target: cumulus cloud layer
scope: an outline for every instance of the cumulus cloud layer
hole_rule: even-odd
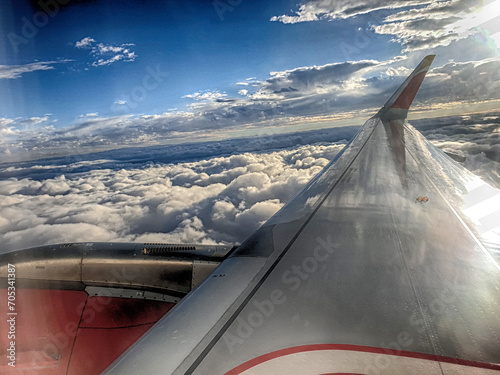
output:
[[[169,164],[150,164],[118,170],[97,168],[102,161],[79,163],[90,167],[91,171],[38,180],[27,178],[11,178],[0,181],[0,239],[3,251],[49,243],[85,241],[148,241],[215,243],[225,242],[230,243],[242,241],[288,201],[338,152],[342,145],[305,145],[291,150],[259,154],[248,153],[187,163]],[[32,167],[43,169],[42,165]]]
[[[415,124],[427,138],[437,146],[445,151],[466,157],[464,166],[487,182],[495,186],[500,187],[500,113],[493,113],[489,115],[481,115],[475,114],[467,116],[451,117],[437,119],[414,121]]]
[[[405,52],[410,51],[429,49],[441,46],[447,46],[453,41],[463,39],[480,31],[481,28],[491,28],[489,22],[497,16],[493,5],[486,5],[482,14],[477,14],[483,9],[484,1],[480,0],[397,0],[393,1],[373,0],[338,1],[328,0],[307,0],[301,4],[299,10],[292,15],[273,16],[270,20],[290,24],[322,20],[345,19],[382,10],[388,13],[385,17],[374,16],[379,24],[374,27],[374,31],[379,34],[391,35],[398,42],[402,45]],[[500,31],[497,25],[494,30],[488,30],[490,35]]]
[[[90,155],[80,161],[59,159],[0,166],[0,240],[2,251],[51,243],[86,241],[117,241],[203,243],[240,243],[287,202],[317,173],[333,158],[346,142],[339,139],[351,137],[355,129],[344,132],[336,128],[337,136],[324,130],[311,132],[307,135],[284,135],[253,140],[244,140],[173,146],[169,149],[151,148],[108,152]],[[500,114],[491,114],[413,121],[414,125],[435,144],[447,151],[466,156],[465,166],[491,183],[500,186]],[[337,143],[318,143],[301,145],[275,151],[276,147],[338,139]]]

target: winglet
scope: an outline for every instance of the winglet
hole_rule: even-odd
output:
[[[378,113],[377,116],[392,119],[406,119],[408,111],[419,89],[422,82],[436,55],[427,55],[421,62],[412,73],[391,97],[384,106]]]

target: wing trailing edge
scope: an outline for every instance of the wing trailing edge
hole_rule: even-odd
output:
[[[385,104],[383,108],[378,113],[376,116],[385,119],[406,119],[408,111],[436,55],[427,55],[420,63],[404,82]]]

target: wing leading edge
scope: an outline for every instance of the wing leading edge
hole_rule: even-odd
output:
[[[376,115],[368,121],[346,148],[289,203],[251,236],[198,287],[183,300],[107,370],[106,374],[135,374],[141,371],[151,374],[249,374],[400,373],[452,374],[473,371],[479,374],[500,370],[500,323],[498,319],[500,292],[499,266],[484,244],[481,229],[467,217],[465,209],[477,190],[471,187],[477,179],[437,149],[405,121],[408,109],[433,59],[428,55]]]

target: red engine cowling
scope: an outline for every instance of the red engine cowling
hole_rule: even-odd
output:
[[[0,254],[0,374],[53,375],[92,375],[101,373],[173,307],[184,296],[207,277],[234,248],[230,246],[121,243],[72,243],[70,244],[50,245]]]
[[[167,302],[110,297],[91,297],[84,291],[64,290],[29,289],[20,288],[16,290],[15,311],[9,314],[4,312],[0,340],[0,347],[3,353],[0,363],[0,373],[31,375],[84,375],[99,374],[117,358],[175,305]],[[7,289],[0,289],[0,311],[7,312]]]

